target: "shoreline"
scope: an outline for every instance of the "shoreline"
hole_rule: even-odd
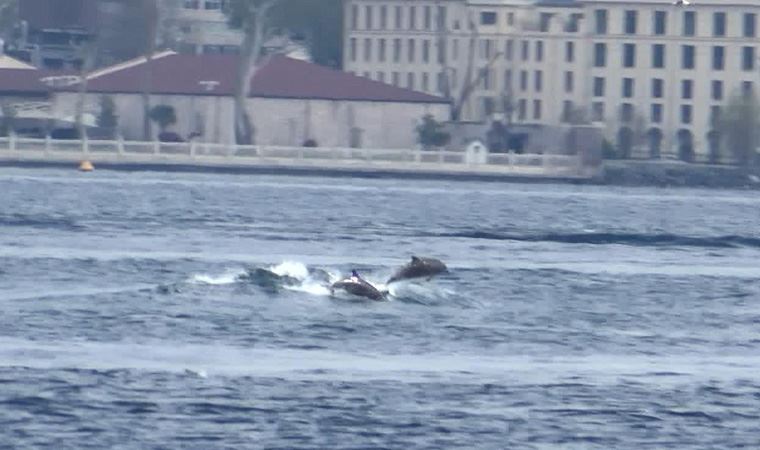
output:
[[[589,177],[505,173],[459,170],[455,171],[439,170],[422,170],[412,167],[406,169],[372,166],[333,167],[271,164],[244,165],[227,163],[209,164],[192,164],[167,160],[152,162],[122,161],[100,161],[93,159],[96,170],[108,170],[128,172],[209,173],[230,174],[311,176],[344,178],[418,180],[475,181],[534,184],[557,184],[638,187],[651,187],[674,188],[682,187],[724,189],[760,189],[760,178],[748,174],[736,166],[697,164],[674,161],[663,161],[621,160],[605,161],[597,176]],[[0,167],[25,168],[65,168],[73,171],[77,169],[77,163],[72,160],[41,160],[0,158]]]

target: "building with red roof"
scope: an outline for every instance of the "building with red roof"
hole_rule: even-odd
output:
[[[409,148],[416,145],[415,127],[424,115],[429,114],[440,120],[448,120],[450,107],[446,99],[394,86],[314,64],[281,56],[274,56],[258,69],[252,77],[247,107],[256,131],[256,142],[265,145],[300,145],[311,139],[321,146],[392,148]],[[201,142],[234,143],[234,92],[239,59],[232,55],[184,55],[168,51],[155,55],[150,62],[140,58],[93,72],[87,76],[87,112],[97,115],[101,96],[110,96],[114,101],[119,122],[118,130],[127,139],[143,139],[143,110],[141,96],[145,82],[149,84],[152,105],[168,105],[174,108],[178,120],[172,130],[182,137],[196,136]],[[74,83],[55,94],[55,109],[59,115],[71,115],[80,85]]]

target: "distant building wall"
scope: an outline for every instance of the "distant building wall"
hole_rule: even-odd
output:
[[[447,104],[421,104],[378,102],[356,102],[317,100],[254,98],[248,101],[249,112],[256,128],[256,142],[263,145],[297,146],[302,144],[308,139],[313,139],[321,146],[358,146],[366,148],[414,148],[417,140],[415,128],[424,114],[431,114],[438,120],[447,120],[449,112]],[[178,122],[170,129],[185,138],[196,132],[200,134],[196,139],[201,142],[210,142],[226,144],[234,143],[234,102],[233,97],[203,96],[152,95],[151,105],[169,105],[174,107]],[[100,113],[100,96],[107,95],[113,99],[118,117],[118,131],[126,140],[141,140],[143,136],[142,100],[140,94],[94,94],[86,94],[85,111],[96,116]],[[72,92],[54,94],[53,111],[58,117],[74,115],[77,101],[77,94]],[[155,138],[159,128],[154,124],[152,128]]]
[[[342,101],[256,98],[250,101],[250,113],[257,127],[257,143],[269,145],[301,145],[308,139],[315,139],[318,145],[346,147],[355,146],[367,148],[413,148],[418,144],[415,128],[424,115],[431,114],[439,121],[448,119],[449,107],[445,104],[422,104],[379,102],[350,102]]]

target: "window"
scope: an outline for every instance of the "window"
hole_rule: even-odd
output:
[[[743,81],[741,90],[744,95],[749,95],[753,93],[753,83],[750,81]]]
[[[542,92],[543,79],[542,75],[542,71],[538,70],[537,69],[534,73],[534,88],[536,92]]]
[[[636,61],[636,49],[635,44],[626,43],[628,44],[623,44],[623,67],[630,68],[635,67]]]
[[[489,90],[492,88],[491,83],[491,70],[489,69],[481,69],[481,85],[484,90]]]
[[[459,49],[459,40],[457,39],[453,39],[452,42],[452,57],[453,61],[458,59]]]
[[[527,90],[528,80],[528,75],[527,71],[523,70],[521,70],[520,75],[520,90],[524,92],[525,91]]]
[[[447,25],[447,7],[443,6],[438,6],[437,11],[437,29],[440,30],[445,30]]]
[[[510,12],[507,15],[507,24],[511,26],[514,25],[514,13]]]
[[[710,109],[710,123],[712,127],[718,126],[719,123],[720,125],[721,113],[721,107],[719,106],[712,106]]]
[[[422,43],[422,59],[424,63],[429,63],[430,59],[430,41],[428,40],[423,40]]]
[[[553,15],[552,13],[540,13],[539,20],[539,29],[540,31],[545,33],[550,31],[550,27],[551,19]]]
[[[415,40],[413,39],[408,39],[408,62],[413,63],[415,60],[415,55],[416,51],[415,44]]]
[[[632,98],[634,95],[634,79],[632,78],[623,78],[622,89],[622,97],[625,98]]]
[[[692,122],[692,109],[691,105],[681,105],[681,123],[686,124],[691,124]]]
[[[681,98],[684,99],[692,99],[693,97],[693,84],[692,80],[682,80],[681,85]]]
[[[696,32],[696,13],[693,11],[685,11],[683,15],[683,36],[695,36]]]
[[[543,41],[537,41],[536,44],[535,49],[536,57],[536,61],[540,62],[543,61]]]
[[[755,47],[745,46],[742,49],[742,69],[745,71],[750,71],[754,70],[755,66]]]
[[[430,6],[425,6],[424,9],[424,29],[429,31],[432,27],[432,11]]]
[[[490,59],[493,51],[493,40],[484,39],[480,41],[480,57],[483,59]]]
[[[607,10],[603,9],[596,9],[595,12],[595,28],[596,34],[603,35],[607,33],[607,27],[608,15]]]
[[[365,29],[370,30],[373,28],[373,6],[369,5],[365,6]]]
[[[482,114],[482,118],[485,118],[491,115],[495,112],[495,99],[492,97],[482,97],[481,100],[482,110],[481,108]]]
[[[400,6],[396,6],[395,9],[395,29],[402,29],[403,15],[402,7]]]
[[[527,101],[524,99],[520,99],[518,102],[518,120],[523,122],[526,118]]]
[[[695,47],[692,45],[682,45],[682,69],[694,69],[695,65]]]
[[[393,60],[395,63],[399,63],[401,59],[402,40],[398,38],[396,38],[393,42]]]
[[[595,43],[594,46],[594,67],[606,67],[606,43]]]
[[[372,57],[372,41],[369,37],[364,40],[364,61],[367,62],[371,61]]]
[[[350,50],[349,48],[350,58],[353,63],[357,60],[357,39],[355,38],[351,38],[350,41]]]
[[[566,42],[565,49],[565,61],[569,63],[575,62],[574,61],[574,56],[575,52],[574,51],[575,47],[574,46],[574,42]]]
[[[655,11],[653,18],[654,23],[653,24],[653,35],[665,35],[667,27],[667,11]]]
[[[624,13],[624,33],[629,35],[636,34],[637,22],[637,11],[633,10],[626,10]]]
[[[713,61],[712,66],[713,70],[720,71],[724,70],[725,62],[725,48],[722,46],[713,46]]]
[[[416,7],[414,6],[410,6],[409,9],[409,29],[413,30],[416,29]]]
[[[482,25],[495,25],[497,21],[497,16],[496,12],[484,11],[485,12],[481,12],[480,19],[481,26]]]
[[[358,28],[358,6],[356,5],[352,5],[351,12],[351,29],[353,30],[357,30]]]
[[[574,107],[573,102],[569,100],[565,100],[564,102],[563,100],[562,116],[561,120],[564,122],[568,122],[572,115]]]
[[[604,97],[605,95],[605,78],[599,77],[594,77],[593,82],[593,95],[597,97]]]
[[[711,96],[712,100],[720,101],[723,100],[723,82],[720,80],[713,80],[711,84]]]
[[[622,103],[620,110],[620,121],[627,123],[632,122],[634,113],[634,108],[632,104],[628,103]]]
[[[564,89],[566,93],[572,93],[574,89],[574,76],[573,72],[569,71],[565,71],[564,82]]]
[[[521,51],[522,55],[521,54],[522,58],[523,61],[527,61],[529,58],[529,41],[522,41],[522,47]]]
[[[511,61],[513,57],[513,42],[510,38],[510,40],[506,40],[505,45],[505,59]]]
[[[386,39],[379,39],[378,44],[378,60],[381,62],[385,62],[386,58]]]
[[[421,87],[423,91],[428,91],[429,89],[429,75],[427,72],[423,72],[425,73],[422,73],[422,85]]]
[[[652,79],[652,90],[651,97],[654,98],[661,98],[663,97],[664,87],[664,82],[662,79],[654,78],[656,79]]]
[[[603,122],[605,119],[605,110],[603,102],[592,102],[592,121],[597,122]]]
[[[415,87],[415,74],[411,72],[410,71],[407,75],[407,88],[412,89],[416,88]]]
[[[743,17],[743,37],[756,37],[756,13],[745,13]]]
[[[388,26],[387,23],[387,12],[388,7],[384,5],[380,7],[380,29],[382,30],[386,30]]]
[[[207,10],[217,10],[221,9],[221,1],[217,0],[206,0],[204,4],[204,8]]]
[[[539,100],[534,100],[533,103],[533,119],[536,120],[540,120],[541,118],[541,101]]]
[[[652,44],[652,68],[665,68],[665,44]]]
[[[713,15],[713,37],[724,37],[726,34],[726,14],[723,12],[715,12]]]
[[[400,82],[400,79],[399,72],[392,72],[392,84],[395,86],[399,86]]]
[[[660,123],[662,122],[663,114],[663,109],[662,104],[655,103],[651,105],[650,117],[650,121],[653,123]]]
[[[184,8],[187,9],[199,9],[200,4],[199,0],[184,0]]]
[[[504,83],[504,88],[507,92],[512,90],[512,72],[509,68],[505,70]]]

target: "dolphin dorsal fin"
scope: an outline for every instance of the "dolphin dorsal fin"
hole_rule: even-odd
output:
[[[412,263],[419,262],[421,262],[420,258],[419,258],[416,256],[412,256],[411,259]]]

